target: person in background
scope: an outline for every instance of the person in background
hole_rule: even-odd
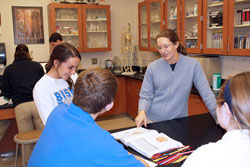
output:
[[[181,44],[177,35],[173,30],[168,29],[161,32],[156,38],[157,44],[157,48],[162,58],[159,59],[149,64],[146,71],[140,92],[139,107],[139,111],[135,120],[137,127],[144,125],[145,127],[149,121],[149,123],[155,122],[188,116],[188,100],[193,84],[198,90],[202,98],[210,112],[215,119],[216,101],[215,97],[208,83],[207,79],[199,62],[191,57],[186,56],[186,51],[182,44]]]
[[[71,78],[71,75],[75,73],[78,66],[80,62],[81,58],[80,54],[76,48],[70,44],[66,43],[63,43],[56,46],[53,51],[50,57],[48,64],[46,65],[46,69],[47,73],[37,82],[33,91],[33,95],[35,103],[38,109],[39,114],[44,125],[45,125],[47,119],[52,110],[58,105],[62,103],[68,104],[71,103],[73,97],[74,87],[75,80]]]
[[[107,131],[100,128],[98,124],[94,123],[97,116],[108,111],[113,107],[113,103],[118,87],[118,82],[114,74],[108,70],[100,67],[92,67],[82,72],[77,79],[75,86],[75,91],[73,101],[69,106],[64,104],[59,105],[53,110],[48,119],[44,129],[37,143],[27,166],[32,167],[57,166],[77,166],[96,167],[100,166],[117,167],[139,167],[144,165],[133,156],[128,153],[121,144],[118,143]]]
[[[222,138],[222,139],[214,143],[207,144],[200,147],[191,154],[184,163],[182,167],[212,167],[219,167],[223,166],[228,167],[233,167],[237,166],[242,167],[250,167],[250,102],[250,71],[247,72],[243,72],[234,76],[233,78],[228,80],[221,88],[219,94],[217,98],[217,108],[216,112],[219,125],[227,131]]]
[[[37,82],[44,74],[43,69],[39,62],[32,61],[30,55],[29,50],[27,46],[23,44],[19,44],[16,48],[14,56],[14,62],[6,67],[4,71],[3,78],[3,83],[2,92],[5,97],[9,99],[12,99],[14,107],[15,114],[18,130],[20,132],[24,132],[37,129],[40,130],[44,127],[39,116],[36,106],[33,100],[32,92],[34,87]],[[27,159],[31,153],[32,149],[34,145],[30,145],[27,149]]]
[[[62,37],[61,34],[60,34],[56,32],[54,33],[52,33],[49,39],[49,42],[52,48],[52,50],[58,45],[64,42]],[[75,73],[71,75],[71,78],[74,80],[76,80],[78,76],[76,72]]]
[[[60,34],[56,32],[54,33],[52,33],[49,39],[49,42],[53,50],[57,45],[58,45],[62,43],[63,43],[63,39],[61,35],[62,34]]]

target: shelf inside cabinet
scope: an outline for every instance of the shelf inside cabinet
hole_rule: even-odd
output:
[[[85,21],[89,22],[104,22],[108,20],[106,19],[89,19]]]
[[[208,27],[209,30],[216,29],[222,29],[224,27],[222,26],[218,26],[216,27]]]
[[[188,40],[197,40],[199,38],[197,37],[188,37],[184,39]]]
[[[169,20],[177,20],[177,18],[169,18]]]
[[[155,21],[151,21],[151,23],[161,23],[161,20],[153,20]]]
[[[63,36],[80,36],[77,34],[60,34]]]
[[[87,33],[107,33],[107,31],[87,31]]]
[[[235,0],[235,4],[242,4],[249,3],[249,0]]]
[[[190,16],[186,16],[186,18],[195,18],[199,16],[197,15],[188,15]]]
[[[214,7],[223,6],[223,2],[221,2],[217,3],[208,5],[208,7]]]
[[[77,19],[56,19],[57,22],[77,22],[79,20]]]
[[[239,27],[250,27],[250,24],[244,24],[240,25],[237,25],[233,26],[238,28]]]

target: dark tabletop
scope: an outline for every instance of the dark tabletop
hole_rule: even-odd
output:
[[[183,145],[189,145],[194,149],[204,144],[206,144],[210,142],[215,142],[220,139],[221,139],[225,132],[218,124],[217,126],[210,113],[205,113],[207,114],[203,114],[187,117],[181,118],[165,121],[149,124],[147,128],[150,129],[154,129],[158,131],[159,133],[161,132],[178,141],[182,142]],[[128,149],[131,153],[139,155],[146,159],[148,159],[134,151],[130,148],[125,148]],[[181,163],[177,164],[172,164],[166,166],[181,166]],[[114,131],[110,131],[113,132],[118,131],[120,130],[116,130]]]

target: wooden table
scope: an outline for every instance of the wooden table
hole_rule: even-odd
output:
[[[10,151],[14,151],[15,149],[15,144],[13,138],[18,132],[15,116],[14,109],[12,105],[3,105],[5,106],[0,106],[0,120],[6,120],[6,119],[10,120],[10,124],[5,134],[0,142],[0,153],[2,153]]]

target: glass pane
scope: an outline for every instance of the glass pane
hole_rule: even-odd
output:
[[[185,43],[187,48],[197,48],[198,36],[198,0],[186,0],[185,3],[185,38]]]
[[[234,17],[234,48],[243,49],[250,49],[250,17],[250,1],[245,0],[239,1],[240,0],[235,0]]]
[[[73,46],[78,47],[79,45],[78,25],[78,10],[75,8],[57,8],[55,9],[56,15],[56,32],[60,33],[62,36],[64,41],[72,44]]]
[[[167,18],[168,16],[167,20],[168,22],[167,26],[169,26],[166,28],[174,30],[176,33],[177,31],[177,1],[175,0],[168,0],[167,3],[168,1],[168,6],[167,13],[168,11]]]
[[[208,1],[207,20],[208,20],[207,27],[207,48],[223,48],[223,35],[222,31],[223,27],[223,0],[210,0]]]
[[[147,47],[148,43],[147,36],[148,35],[147,32],[147,8],[148,7],[144,6],[140,8],[140,20],[141,36],[141,47]]]
[[[150,40],[151,38],[150,44],[151,46],[149,47],[155,47],[156,43],[156,37],[161,31],[161,6],[160,2],[155,2],[150,4]]]
[[[87,48],[106,48],[108,45],[107,23],[107,13],[106,9],[87,9],[86,12],[86,16],[87,22],[86,26],[87,34]]]

